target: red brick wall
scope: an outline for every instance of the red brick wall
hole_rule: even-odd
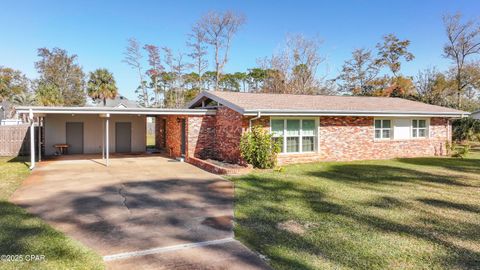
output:
[[[215,133],[215,158],[221,161],[236,163],[240,161],[240,152],[239,147],[241,135],[248,126],[248,120],[239,113],[226,107],[219,107],[216,114]]]
[[[321,117],[319,122],[318,153],[294,154],[280,154],[278,159],[280,164],[330,160],[340,161],[374,159],[385,159],[403,157],[446,155],[445,142],[451,135],[451,127],[446,118],[430,118],[430,137],[425,139],[374,141],[374,117],[331,117]],[[250,117],[244,117],[240,114],[226,107],[220,107],[215,116],[166,116],[167,136],[166,143],[168,152],[174,157],[180,156],[180,124],[176,118],[188,118],[187,125],[187,155],[203,159],[210,158],[233,163],[243,163],[240,154],[239,147],[241,135],[248,129]],[[268,128],[270,123],[270,117],[262,117],[252,123]]]
[[[166,120],[166,154],[172,157],[181,157],[181,123],[176,119],[186,118],[186,116],[174,115],[170,115],[165,118]],[[188,133],[188,126],[187,131]]]
[[[227,107],[220,107],[216,113],[215,134],[215,144],[213,157],[219,160],[234,163],[244,163],[241,157],[239,148],[241,136],[249,127],[249,120],[256,117],[252,116],[246,118],[239,113]],[[270,117],[262,117],[252,121],[252,125],[260,125],[266,128],[270,126]]]
[[[387,159],[401,157],[412,157],[441,155],[445,155],[445,143],[448,137],[449,126],[445,118],[432,118],[430,124],[430,137],[424,139],[390,140],[374,141],[374,117],[320,117],[319,140],[319,153],[324,160],[354,160],[377,159]]]
[[[188,119],[187,132],[188,130],[187,143],[187,156],[195,157],[203,159],[212,158],[214,154],[215,140],[215,126],[216,120],[215,116],[211,115],[204,116],[189,116]]]
[[[166,127],[166,152],[173,157],[180,157],[180,136],[181,128],[177,118],[187,118],[187,156],[191,156],[204,159],[211,158],[234,163],[242,163],[239,148],[240,138],[244,131],[248,129],[249,123],[249,118],[244,117],[240,114],[226,107],[220,107],[216,115],[196,116],[190,116],[172,115],[164,117],[157,117],[156,123],[161,123],[160,118],[165,118],[167,122]],[[269,128],[269,117],[263,117],[253,121],[253,125],[258,124]],[[162,128],[158,126],[156,134],[157,145],[161,143],[162,137],[161,132]]]
[[[174,115],[167,116],[158,116],[155,122],[159,124],[156,127],[156,144],[160,145],[163,138],[160,118],[164,118],[166,122],[166,145],[165,150],[166,154],[172,157],[181,157],[181,122],[177,119],[187,119],[186,126],[186,156],[192,156],[202,158],[211,158],[213,154],[213,148],[215,144],[215,116],[196,116]]]

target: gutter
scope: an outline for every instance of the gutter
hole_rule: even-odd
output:
[[[142,109],[120,109],[116,108],[114,109],[108,108],[82,107],[17,107],[16,112],[20,114],[26,114],[31,111],[35,114],[41,113],[50,114],[102,114],[107,113],[119,115],[174,115],[172,114],[181,115],[213,115],[216,113],[214,110],[198,109],[163,109],[159,108],[153,109],[154,108]]]
[[[261,117],[261,113],[259,110],[257,113],[257,116],[250,119],[249,120],[249,130],[251,130],[252,126],[252,121],[255,120],[259,119]]]
[[[261,112],[265,116],[366,116],[389,117],[411,117],[415,116],[432,117],[467,117],[471,113],[463,112],[436,112],[414,111],[409,112],[389,111],[365,111],[361,112],[349,111],[323,111],[301,110],[246,110],[242,115],[250,116],[257,115]]]

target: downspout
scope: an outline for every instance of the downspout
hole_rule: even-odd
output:
[[[257,116],[253,118],[252,117],[249,121],[249,130],[251,130],[252,126],[252,121],[255,120],[259,119],[261,117],[261,113],[259,110],[257,113]]]

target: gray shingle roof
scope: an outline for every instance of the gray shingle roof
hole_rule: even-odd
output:
[[[405,114],[409,113],[432,114],[448,114],[467,115],[470,113],[445,107],[437,106],[400,98],[380,97],[346,96],[301,95],[281,94],[249,93],[210,91],[204,91],[191,103],[190,107],[198,106],[202,99],[208,98],[219,102],[224,105],[243,113],[260,111],[265,112],[281,111],[288,112],[319,112],[372,113],[394,113]]]

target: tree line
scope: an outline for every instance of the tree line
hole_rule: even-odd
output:
[[[410,40],[401,40],[392,34],[384,36],[382,41],[375,46],[375,50],[364,48],[355,49],[352,53],[352,57],[345,62],[338,77],[339,89],[343,93],[355,95],[392,96],[401,97],[420,101],[431,104],[451,107],[470,111],[480,108],[480,58],[480,25],[478,21],[469,20],[465,22],[460,14],[444,15],[443,21],[447,38],[443,50],[443,57],[451,61],[451,65],[447,71],[441,72],[434,66],[421,70],[415,76],[404,76],[401,71],[402,63],[414,60],[415,56],[408,50]],[[387,69],[387,73],[382,73],[382,69]]]
[[[82,68],[77,61],[77,55],[69,55],[67,51],[59,48],[47,49],[49,48],[41,48],[37,50],[37,54],[40,59],[34,64],[39,74],[39,78],[32,80],[27,78],[21,71],[10,68],[0,66],[0,102],[8,101],[16,105],[69,106],[84,106],[86,101],[86,97],[89,96],[95,101],[105,103],[106,99],[115,97],[118,93],[115,81],[112,74],[107,69],[101,68],[91,71],[87,77]]]
[[[432,66],[412,76],[403,73],[402,68],[405,62],[415,61],[415,56],[410,50],[411,40],[401,39],[394,34],[386,34],[374,46],[355,49],[333,79],[319,73],[319,67],[326,62],[321,53],[321,40],[317,37],[308,37],[301,34],[288,34],[282,47],[272,55],[257,60],[257,65],[245,71],[229,73],[224,72],[235,37],[246,22],[246,16],[232,11],[220,12],[212,11],[199,18],[193,25],[186,41],[187,52],[177,51],[165,46],[142,44],[135,38],[128,39],[122,62],[132,68],[132,75],[137,77],[138,87],[134,90],[137,95],[139,104],[146,107],[182,107],[200,91],[205,90],[272,93],[380,96],[400,97],[471,111],[480,107],[480,25],[479,21],[465,20],[460,14],[444,15],[443,20],[446,36],[442,57],[451,61],[449,69],[443,72]],[[86,76],[78,62],[78,57],[58,48],[37,50],[39,59],[35,64],[40,78],[31,81],[20,71],[0,66],[0,101],[8,100],[15,104],[30,105],[34,104],[43,105],[83,106],[88,96],[99,103],[116,96],[118,92],[112,73],[105,69],[97,69]]]

